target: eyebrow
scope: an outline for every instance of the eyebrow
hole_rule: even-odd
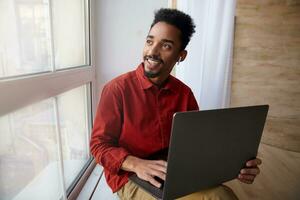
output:
[[[161,41],[170,43],[174,44],[174,41],[166,39],[162,39]],[[154,36],[150,35],[148,35],[147,38],[152,39],[154,39]]]

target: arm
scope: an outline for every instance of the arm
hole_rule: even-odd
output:
[[[240,174],[239,174],[237,179],[245,183],[250,184],[254,182],[256,176],[260,173],[260,169],[257,167],[262,163],[261,159],[257,158],[252,160],[247,161],[246,166],[248,168],[245,168],[241,169]]]
[[[136,173],[138,177],[149,182],[158,187],[160,187],[160,183],[155,180],[154,176],[159,177],[165,181],[166,165],[165,161],[144,160],[130,155],[128,151],[117,144],[120,136],[123,118],[122,99],[122,94],[116,85],[110,85],[110,84],[104,87],[98,107],[94,124],[90,145],[91,151],[97,162],[107,169],[112,173],[118,173],[121,169],[127,171]]]
[[[104,87],[102,92],[100,101],[97,110],[92,133],[90,144],[91,153],[95,158],[96,162],[100,164],[112,173],[118,173],[120,169],[122,163],[129,154],[127,150],[119,146],[118,142],[121,131],[123,113],[122,104],[122,95],[120,91],[115,84],[109,84]]]

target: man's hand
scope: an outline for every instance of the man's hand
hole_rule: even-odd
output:
[[[142,159],[132,156],[127,156],[127,157],[122,164],[122,169],[126,171],[128,171],[135,172],[139,178],[145,180],[149,182],[153,185],[159,188],[162,185],[153,177],[158,177],[163,180],[165,180],[166,176],[167,162],[163,160],[146,160]]]
[[[245,168],[241,169],[240,174],[238,176],[238,180],[240,180],[240,181],[248,184],[252,184],[253,183],[256,176],[260,173],[260,169],[257,167],[262,163],[261,159],[257,158],[252,160],[247,161],[246,166],[248,168]]]

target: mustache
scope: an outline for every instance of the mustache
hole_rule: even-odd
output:
[[[162,59],[158,56],[154,55],[146,55],[145,57],[144,55],[144,60],[150,59],[161,62],[162,63],[164,63]]]

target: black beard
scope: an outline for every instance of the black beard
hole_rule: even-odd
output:
[[[160,71],[156,73],[148,72],[144,69],[144,75],[148,78],[155,78],[159,76],[160,75]]]
[[[144,62],[147,62],[148,59],[152,59],[160,61],[162,64],[164,63],[162,59],[158,56],[154,55],[148,55],[144,56]],[[160,75],[160,71],[156,73],[148,72],[144,69],[144,75],[148,78],[155,78],[159,76]]]

